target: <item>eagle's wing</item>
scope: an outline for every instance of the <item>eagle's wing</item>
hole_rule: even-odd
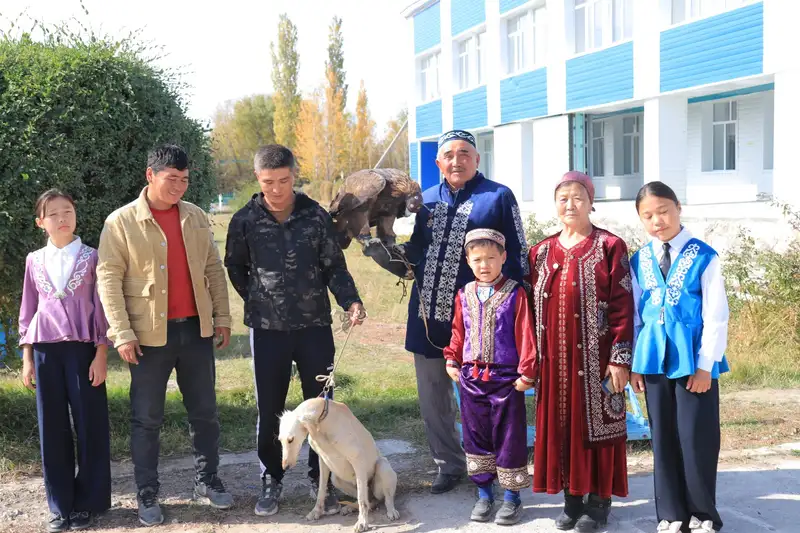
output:
[[[332,216],[342,213],[354,210],[375,197],[383,190],[386,185],[386,179],[378,173],[368,170],[361,170],[347,177],[330,205],[329,211]]]

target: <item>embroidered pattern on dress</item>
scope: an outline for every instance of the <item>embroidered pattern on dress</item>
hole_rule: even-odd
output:
[[[438,286],[437,299],[434,318],[440,322],[451,322],[453,315],[453,305],[455,294],[457,278],[463,255],[463,249],[468,221],[474,204],[471,200],[467,200],[457,208],[448,236],[448,241]]]
[[[45,273],[44,258],[44,248],[33,253],[32,257],[34,265],[34,278],[38,286],[47,297],[54,291],[54,286],[49,282]]]
[[[529,487],[531,483],[530,477],[527,466],[524,467],[509,469],[498,467],[497,468],[498,483],[502,488],[510,490],[520,490]]]
[[[528,245],[524,232],[520,209],[518,205],[514,205],[512,208],[512,215],[517,236],[520,246],[520,260],[523,278],[526,281],[530,274],[530,266],[528,261],[528,257],[530,248]],[[530,287],[526,287],[526,291],[530,289]]]
[[[74,296],[75,292],[82,284],[85,276],[89,268],[89,261],[92,255],[92,249],[86,246],[82,246],[75,264],[72,276],[70,278],[66,286],[71,296]]]
[[[639,264],[643,274],[643,288],[649,290],[651,298],[650,300],[652,305],[659,306],[662,302],[662,292],[658,286],[658,282],[655,275],[653,267],[653,255],[651,246],[648,244],[640,249],[639,253],[640,255]]]
[[[548,253],[549,255],[550,243],[545,243],[538,249],[534,266],[534,270],[536,277],[536,281],[533,290],[534,320],[534,333],[536,338],[539,361],[543,359],[542,341],[544,326],[544,318],[543,316],[545,287],[550,275],[550,267],[547,261]]]
[[[478,475],[488,473],[494,473],[497,471],[496,460],[496,456],[492,454],[486,455],[477,455],[466,453],[466,458],[468,474],[470,476]]]
[[[470,330],[470,341],[474,360],[478,360],[488,363],[494,363],[494,356],[497,308],[512,295],[517,283],[509,278],[486,302],[481,303],[477,296],[475,282],[470,282],[464,289],[465,294],[472,324]]]
[[[620,281],[620,285],[629,293],[632,293],[632,281],[630,272],[628,271],[623,277]]]
[[[430,313],[438,261],[447,221],[447,215],[448,207],[446,203],[442,202],[438,202],[428,223],[433,226],[432,235],[432,241],[427,251],[423,279],[422,297],[419,306],[419,318],[430,318]]]
[[[616,393],[609,395],[605,395],[603,406],[607,414],[612,418],[616,418],[625,413],[626,409],[625,395],[622,393]]]
[[[585,397],[584,402],[589,442],[603,441],[626,435],[626,418],[624,410],[621,414],[610,414],[613,422],[603,423],[603,412],[605,395],[600,384],[602,378],[600,372],[600,339],[597,321],[584,318],[582,330],[583,345],[582,349],[583,365],[586,375],[584,390]],[[598,231],[590,250],[585,256],[579,259],[579,268],[578,272],[582,304],[588,309],[596,309],[598,305],[595,268],[604,258],[604,244],[607,236],[604,232]]]
[[[691,267],[701,247],[695,243],[691,243],[683,250],[681,258],[676,266],[675,270],[669,280],[666,292],[666,300],[669,305],[676,306],[679,302],[686,275]]]
[[[598,326],[598,334],[603,337],[608,331],[609,327],[608,320],[608,303],[604,301],[600,301],[598,304],[597,318]]]
[[[629,366],[632,361],[632,343],[627,341],[613,344],[611,350],[610,362],[616,364]]]

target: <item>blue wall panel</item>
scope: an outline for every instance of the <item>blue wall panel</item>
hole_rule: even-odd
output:
[[[522,5],[528,2],[530,0],[500,0],[500,13],[504,13]]]
[[[441,100],[436,100],[416,107],[416,137],[419,138],[442,134],[442,104]]]
[[[506,123],[518,120],[543,116],[547,115],[547,68],[541,68],[536,70],[501,80],[500,88],[501,104],[501,122]]]
[[[418,166],[419,160],[419,144],[416,142],[411,142],[409,145],[409,157],[410,177],[416,181],[419,181],[419,170]]]
[[[421,183],[421,187],[423,191],[440,183],[440,172],[436,164],[436,159],[438,148],[437,142],[420,142],[420,161]]]
[[[484,0],[452,0],[451,7],[451,35],[456,35],[475,26],[485,23],[485,4]]]
[[[424,10],[414,15],[414,45],[415,53],[419,53],[435,46],[439,44],[441,40],[440,6],[438,1]]]
[[[633,42],[628,42],[596,52],[583,55],[567,61],[567,109],[575,109],[633,98],[634,87],[633,64]]]
[[[763,3],[760,2],[664,31],[660,37],[660,90],[664,92],[733,79],[763,73],[764,39]]]
[[[487,93],[487,88],[484,86],[472,90],[454,95],[453,100],[453,116],[454,128],[461,129],[469,129],[483,127],[488,124]]]

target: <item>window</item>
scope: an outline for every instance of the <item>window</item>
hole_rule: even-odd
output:
[[[439,76],[439,52],[423,58],[419,61],[419,77],[420,101],[427,101],[434,100],[440,97]]]
[[[458,73],[458,86],[460,90],[464,90],[481,85],[485,82],[485,33],[480,33],[457,42]]]
[[[507,73],[511,74],[527,70],[544,63],[545,59],[545,19],[546,13],[545,8],[530,9],[506,20],[507,50]]]
[[[736,170],[736,144],[737,122],[737,101],[729,101],[727,102],[713,104],[712,141],[712,169],[716,171],[719,170]]]
[[[604,127],[605,123],[602,121],[591,121],[591,135],[592,139],[591,148],[591,175],[594,177],[601,177],[605,175],[604,169],[605,167]]]
[[[672,23],[675,24],[694,19],[706,17],[743,6],[755,0],[672,0]]]
[[[640,150],[641,144],[641,116],[623,117],[623,172],[625,175],[638,174],[641,172],[641,164],[640,160],[641,154]]]
[[[579,54],[589,50],[601,48],[633,37],[633,10],[634,0],[575,0],[575,53]]]

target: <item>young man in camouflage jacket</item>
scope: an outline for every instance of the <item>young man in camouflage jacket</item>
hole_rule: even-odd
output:
[[[328,288],[333,293],[338,303],[350,315],[352,324],[359,324],[366,315],[335,233],[331,217],[317,202],[293,190],[296,169],[295,158],[290,150],[280,145],[268,145],[258,151],[254,159],[255,173],[262,192],[257,194],[233,216],[228,229],[225,263],[232,284],[244,301],[244,323],[250,327],[258,409],[257,444],[262,473],[262,493],[255,507],[255,515],[268,516],[277,513],[283,475],[280,444],[277,439],[278,417],[284,409],[291,375],[292,361],[296,362],[305,399],[316,397],[322,392],[322,384],[314,379],[331,371],[334,358],[331,309]],[[309,465],[313,499],[318,489],[319,460],[315,452],[309,451]],[[326,513],[338,512],[339,504],[331,489],[326,502]]]

